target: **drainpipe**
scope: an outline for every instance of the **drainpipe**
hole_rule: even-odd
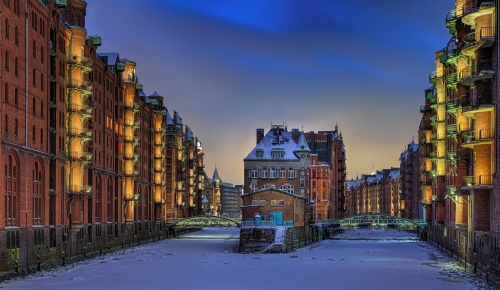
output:
[[[28,79],[29,68],[28,70],[29,63],[28,50],[29,46],[28,42],[29,22],[28,0],[24,0],[25,18],[25,145],[24,143],[25,148],[28,148],[28,107],[28,97],[29,99],[28,87],[29,77]],[[28,175],[28,166],[29,168],[28,153],[25,156],[25,211],[25,222],[26,226],[25,230],[26,238],[26,267],[27,273],[29,268],[28,242]]]
[[[498,39],[498,31],[497,29],[496,46],[496,51],[497,59],[496,57],[495,78],[496,86],[495,119],[495,141],[494,139],[495,147],[495,165],[493,177],[498,178],[498,138],[499,122],[498,118],[499,102],[498,96],[499,98],[499,84],[500,78],[498,74],[498,57],[500,54],[500,49]],[[497,0],[495,6],[495,19],[496,27],[498,28],[500,24],[499,17],[498,18],[499,4]]]

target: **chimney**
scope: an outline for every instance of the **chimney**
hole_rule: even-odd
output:
[[[292,131],[292,137],[296,143],[299,141],[300,137],[300,133],[299,129],[295,128],[293,128]]]
[[[263,128],[259,128],[257,129],[256,130],[256,143],[259,144],[259,142],[263,139],[264,135],[264,130]]]

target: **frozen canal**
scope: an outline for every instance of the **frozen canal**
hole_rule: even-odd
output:
[[[238,231],[226,229],[213,229],[190,234],[186,239],[166,240],[74,265],[52,272],[46,272],[39,276],[10,282],[0,285],[6,289],[163,289],[310,289],[318,287],[327,287],[331,289],[416,289],[420,290],[441,289],[485,289],[485,284],[461,272],[459,267],[452,261],[438,253],[425,243],[413,240],[412,235],[392,230],[369,230],[365,229],[344,232],[341,236],[342,240],[325,240],[308,248],[285,254],[240,254],[231,252],[238,246]]]

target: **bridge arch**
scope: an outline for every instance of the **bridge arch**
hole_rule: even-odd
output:
[[[204,227],[221,227],[232,228],[241,227],[241,222],[230,218],[218,216],[193,216],[195,217],[190,217],[177,220],[170,223],[167,223],[167,227],[172,228],[183,228]]]

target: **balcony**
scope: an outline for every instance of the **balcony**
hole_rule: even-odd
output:
[[[459,189],[457,185],[447,185],[446,188],[446,194],[449,195],[457,195],[459,191]]]
[[[445,138],[445,135],[443,134],[433,133],[431,136],[431,142],[435,144],[440,141],[443,142]]]
[[[84,128],[79,128],[73,127],[75,128],[67,128],[67,132],[66,132],[68,137],[89,138],[93,137],[92,136],[92,129]]]
[[[93,154],[90,152],[79,152],[75,151],[73,152],[68,152],[68,157],[67,155],[68,160],[76,162],[92,162],[92,158]]]
[[[438,163],[440,159],[441,160],[445,158],[445,156],[444,152],[439,152],[435,151],[430,153],[430,158],[433,163]]]
[[[81,91],[86,94],[92,94],[93,88],[93,83],[89,81],[82,81],[74,79],[69,79],[67,85],[68,89]]]
[[[92,194],[92,186],[88,185],[70,185],[67,190],[67,193],[70,195],[83,195],[87,196]]]
[[[456,117],[458,109],[460,109],[461,105],[460,100],[459,98],[455,98],[447,101],[446,108],[447,113],[454,115]]]
[[[477,145],[492,144],[494,140],[494,134],[493,129],[480,129],[480,130],[465,132],[462,135],[462,147],[468,148],[472,148]]]
[[[493,187],[493,182],[492,175],[477,175],[475,176],[466,176],[462,177],[462,190],[481,189],[492,189]]]
[[[456,140],[457,134],[457,128],[456,124],[451,124],[446,126],[446,136],[450,138],[452,138]]]
[[[125,171],[124,172],[124,176],[127,177],[137,178],[140,172],[137,170],[127,170]]]
[[[491,95],[489,94],[485,94],[471,99],[467,99],[463,101],[462,106],[463,108],[462,115],[466,116],[471,117],[476,113],[492,111],[494,108],[493,100]]]
[[[100,36],[96,35],[94,36],[89,36],[89,38],[95,47],[96,46],[101,46],[102,44],[102,38]]]
[[[462,38],[463,42],[465,43],[461,51],[462,54],[470,57],[474,57],[475,51],[480,48],[486,48],[490,47],[494,44],[495,40],[495,36],[494,32],[493,27],[482,27],[477,31],[473,32],[466,35]]]
[[[88,105],[71,104],[67,104],[67,112],[71,114],[77,114],[81,115],[86,118],[90,118],[92,117],[93,107]]]
[[[123,104],[123,108],[128,109],[130,109],[134,111],[134,112],[138,112],[140,109],[140,105],[138,103],[134,102],[124,102]]]
[[[456,89],[458,83],[459,83],[457,75],[457,73],[452,73],[446,76],[447,83],[447,87],[451,89]]]
[[[456,10],[452,10],[448,12],[446,16],[446,28],[448,28],[450,34],[454,35],[456,31],[455,25],[457,20],[457,15]]]
[[[474,82],[487,79],[492,79],[495,73],[493,69],[491,60],[483,60],[476,66],[470,66],[466,68],[461,71],[461,84],[465,86],[473,86]]]
[[[424,113],[430,110],[431,109],[430,106],[426,105],[422,105],[424,106],[420,106],[420,113]]]
[[[483,15],[492,14],[494,10],[495,6],[495,0],[489,1],[482,1],[482,3],[478,3],[478,1],[469,1],[462,6],[462,22],[467,25],[471,26],[475,26],[475,19]]]
[[[443,77],[441,74],[439,77],[435,70],[434,72],[429,73],[429,82],[435,85],[438,81],[442,79]]]
[[[79,57],[75,55],[71,56],[68,56],[67,61],[68,64],[73,67],[79,67],[82,71],[83,73],[87,73],[91,71],[92,71],[93,63],[92,59],[87,57]]]
[[[458,128],[459,128],[460,133],[465,132],[471,131],[472,129],[472,125],[469,123],[460,123]]]
[[[124,154],[123,157],[124,160],[132,161],[136,162],[140,161],[139,160],[140,155],[138,154]]]

